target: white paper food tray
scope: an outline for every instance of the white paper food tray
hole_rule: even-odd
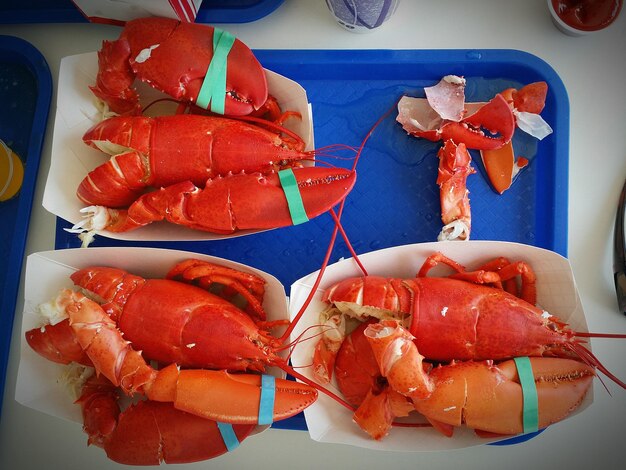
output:
[[[177,263],[189,258],[204,260],[258,275],[266,280],[265,293],[263,304],[269,321],[289,318],[284,288],[277,279],[268,274],[250,267],[216,257],[183,251],[149,248],[92,247],[88,249],[72,249],[35,253],[28,256],[26,265],[24,310],[22,319],[21,350],[15,393],[16,400],[21,404],[59,418],[82,423],[80,406],[73,403],[73,398],[60,379],[68,366],[51,362],[35,353],[27,344],[25,338],[26,331],[41,326],[41,320],[37,309],[39,305],[53,299],[62,288],[75,288],[69,276],[76,270],[90,266],[110,266],[120,268],[147,278],[162,278]],[[267,372],[277,377],[284,378],[286,373],[275,367],[268,367]],[[267,428],[263,425],[259,430]]]
[[[537,299],[540,306],[569,324],[573,330],[587,332],[588,328],[570,265],[567,259],[551,251],[517,243],[484,241],[469,241],[465,242],[438,242],[417,244],[395,247],[372,252],[359,256],[368,274],[388,277],[407,278],[415,277],[426,257],[439,251],[470,269],[498,256],[504,256],[512,260],[522,260],[531,265],[537,276]],[[413,452],[420,451],[434,451],[464,448],[501,440],[507,438],[479,438],[469,428],[455,428],[453,438],[447,438],[431,428],[417,428],[393,427],[389,435],[380,441],[373,440],[352,421],[352,413],[321,392],[317,401],[304,411],[307,425],[312,439],[320,442],[339,443],[380,450]],[[305,329],[319,325],[319,314],[326,306],[321,300],[323,292],[333,284],[345,278],[363,275],[353,259],[347,259],[327,267],[322,281],[312,301],[292,334],[292,342],[304,332],[306,337],[312,336],[317,331]],[[290,309],[291,319],[295,316],[309,294],[317,276],[317,272],[301,278],[291,286]],[[312,380],[311,365],[316,340],[302,342],[296,347],[291,357],[293,366]],[[589,406],[593,400],[593,391],[591,387],[576,414]],[[341,395],[334,382],[328,387],[334,392]],[[553,426],[568,425],[566,420]]]

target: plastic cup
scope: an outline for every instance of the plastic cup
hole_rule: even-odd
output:
[[[563,33],[570,36],[585,36],[602,30],[614,23],[620,13],[623,4],[623,0],[591,0],[587,1],[561,0],[547,0],[547,5],[554,25]]]
[[[326,0],[326,3],[332,15],[340,26],[349,31],[357,33],[367,33],[375,30],[385,23],[394,13],[399,3],[399,0]]]

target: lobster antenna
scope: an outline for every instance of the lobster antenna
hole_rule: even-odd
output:
[[[578,337],[597,338],[603,338],[622,339],[626,339],[626,334],[617,334],[601,333],[579,332],[575,332],[574,335]]]
[[[588,365],[596,368],[618,385],[626,390],[626,384],[617,377],[606,368],[591,351],[579,343],[568,343],[569,347]]]
[[[300,309],[280,339],[282,342],[288,338],[308,307],[314,296],[321,282],[324,273],[329,261],[336,240],[337,234],[341,227],[340,220],[345,204],[345,198],[341,201],[337,215],[333,214],[336,219],[334,228],[329,243],[325,257],[316,279],[308,295]],[[353,162],[352,171],[355,171],[358,161],[367,142],[377,128],[388,116],[396,108],[400,98],[374,123],[362,141],[358,149],[357,154]],[[348,246],[354,259],[358,260],[358,256],[349,243]],[[343,238],[347,241],[347,236],[341,228]],[[363,264],[357,261],[360,267]]]

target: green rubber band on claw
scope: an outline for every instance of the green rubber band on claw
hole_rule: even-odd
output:
[[[240,444],[238,439],[231,424],[227,423],[217,422],[218,429],[221,435],[225,445],[228,451],[230,452],[237,448]]]
[[[517,369],[522,389],[523,401],[523,430],[524,434],[538,431],[538,396],[531,363],[529,357],[518,357],[514,359]]]
[[[259,409],[258,425],[269,425],[273,423],[273,417],[275,398],[275,377],[264,373],[261,377],[261,391]]]
[[[292,169],[289,168],[284,170],[280,170],[278,174],[282,188],[285,194],[287,201],[289,210],[293,225],[297,225],[308,221],[309,219],[306,213],[298,185]]]
[[[198,106],[204,109],[209,109],[210,105],[210,111],[220,114],[224,114],[225,110],[226,92],[226,85],[227,63],[228,55],[236,38],[231,34],[218,28],[214,28],[213,39],[213,56],[210,62],[203,82],[200,89],[196,102]]]

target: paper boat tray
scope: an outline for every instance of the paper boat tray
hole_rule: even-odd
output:
[[[19,403],[59,418],[83,424],[79,406],[72,403],[73,399],[64,383],[60,379],[68,366],[53,363],[36,354],[25,341],[25,332],[42,324],[37,306],[54,298],[61,289],[74,287],[69,277],[76,270],[90,266],[110,266],[117,267],[147,278],[162,278],[173,265],[190,257],[211,262],[259,275],[266,280],[266,291],[263,304],[270,321],[289,318],[284,288],[277,279],[268,274],[241,264],[210,256],[183,251],[148,248],[126,248],[107,247],[103,248],[75,249],[41,252],[32,254],[27,258],[25,284],[25,298],[22,322],[21,352],[16,385],[15,398]],[[285,377],[284,371],[271,366],[267,372],[278,377]]]
[[[467,242],[437,242],[407,245],[370,252],[359,257],[369,274],[388,277],[409,278],[415,277],[426,257],[435,252],[439,251],[470,269],[498,256],[504,256],[512,260],[526,261],[536,271],[538,304],[544,309],[566,322],[576,331],[588,331],[586,322],[571,268],[567,259],[551,251],[526,245],[507,242],[471,241]],[[500,440],[480,438],[467,428],[456,429],[453,438],[446,438],[431,428],[416,428],[394,427],[388,436],[379,442],[369,438],[352,420],[352,413],[325,395],[320,394],[318,400],[304,412],[311,438],[321,442],[346,444],[373,449],[410,452],[455,449],[479,445]],[[292,341],[304,333],[306,337],[315,334],[316,330],[304,331],[319,324],[318,315],[326,305],[320,301],[324,291],[335,283],[346,278],[362,274],[353,259],[346,259],[328,267],[313,299],[292,335]],[[292,319],[303,304],[315,281],[318,273],[313,273],[295,282],[291,287],[290,314]],[[307,377],[312,378],[311,365],[315,341],[305,341],[296,347],[291,357],[293,365]],[[591,388],[576,413],[586,408],[593,401],[593,392]],[[329,388],[336,393],[341,394],[334,383]],[[568,426],[566,420],[552,426]]]

